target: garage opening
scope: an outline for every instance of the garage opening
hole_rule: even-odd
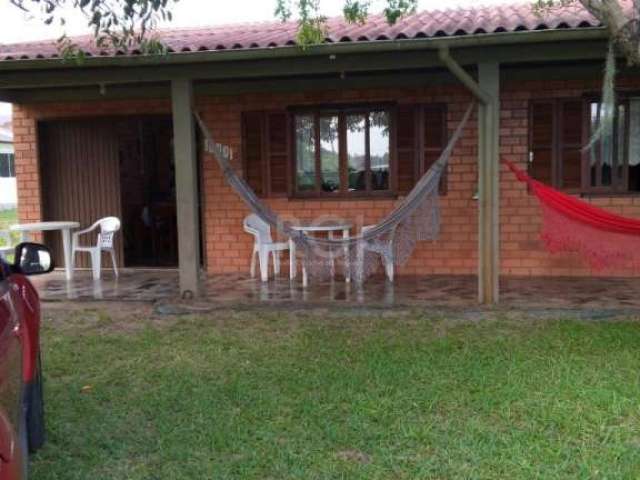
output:
[[[59,120],[40,122],[39,127],[40,161],[43,202],[43,221],[74,220],[86,226],[105,216],[118,216],[122,221],[122,230],[117,242],[118,264],[128,267],[158,267],[173,268],[178,266],[178,254],[175,185],[175,166],[173,156],[172,121],[170,116],[155,115],[147,116]],[[45,235],[45,240],[59,259],[62,251],[58,235]],[[88,266],[88,259],[84,258],[77,265],[84,267]]]

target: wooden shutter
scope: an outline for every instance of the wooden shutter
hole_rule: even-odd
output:
[[[265,195],[265,174],[263,167],[264,133],[263,118],[262,112],[245,112],[242,117],[243,162],[244,178],[257,195]]]
[[[286,196],[288,192],[289,164],[289,139],[288,116],[286,112],[244,112],[242,119],[243,145],[243,167],[245,179],[255,192],[260,196]]]
[[[531,103],[530,107],[529,122],[529,162],[528,169],[531,177],[544,183],[551,185],[556,184],[556,176],[554,173],[554,153],[555,136],[554,132],[555,128],[555,103],[552,101],[537,101]]]
[[[289,139],[288,116],[286,112],[271,112],[266,115],[266,122],[267,140],[266,151],[268,187],[270,196],[286,196],[289,190],[288,186],[289,170]]]
[[[438,159],[446,146],[448,136],[447,125],[447,113],[446,106],[442,104],[425,105],[422,110],[422,127],[423,133],[422,156],[422,165],[421,174],[424,174]],[[442,195],[447,193],[447,169],[445,169],[442,176],[439,188]]]
[[[582,141],[583,119],[583,103],[580,99],[562,101],[559,105],[559,142],[558,147],[559,169],[560,187],[567,189],[580,189],[582,186]]]
[[[581,99],[571,99],[569,100],[544,100],[532,102],[530,106],[529,127],[529,174],[535,179],[558,188],[577,190],[582,188],[582,144],[584,119],[583,114],[584,107]]]
[[[396,130],[396,158],[397,162],[396,173],[396,178],[397,192],[404,195],[408,193],[414,185],[416,180],[418,170],[417,153],[418,146],[417,123],[417,109],[413,106],[403,106],[398,107],[396,113],[395,132]]]

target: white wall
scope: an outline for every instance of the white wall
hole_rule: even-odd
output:
[[[17,205],[17,185],[16,178],[0,178],[0,210],[15,208]],[[13,153],[13,144],[0,143],[0,153]]]
[[[4,143],[0,142],[0,153],[12,153],[14,152],[13,145],[9,143]]]
[[[0,210],[15,208],[17,204],[17,185],[16,178],[0,178]]]

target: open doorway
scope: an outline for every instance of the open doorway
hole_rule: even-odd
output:
[[[125,264],[129,267],[176,267],[178,263],[178,251],[175,182],[175,164],[173,154],[173,137],[171,116],[143,116],[122,122],[118,124],[119,157],[121,204],[123,223],[127,228],[123,230],[123,250]]]
[[[178,252],[172,118],[167,115],[147,115],[147,116],[58,119],[39,122],[38,127],[44,221],[75,221],[85,228],[104,216],[116,216],[122,219],[121,235],[116,238],[117,264],[127,267],[156,267],[173,268],[178,266]],[[62,248],[58,234],[47,234],[44,241],[53,249],[55,258],[62,258]],[[89,267],[88,256],[79,256],[77,266]]]

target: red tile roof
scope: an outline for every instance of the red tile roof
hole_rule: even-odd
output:
[[[326,43],[349,42],[361,42],[472,35],[533,30],[575,29],[601,26],[599,22],[577,3],[542,15],[533,11],[532,1],[520,4],[500,5],[423,11],[402,19],[394,25],[389,25],[383,15],[371,15],[365,25],[347,23],[343,18],[330,18],[327,23]],[[271,22],[235,24],[198,28],[163,30],[158,32],[158,36],[172,52],[216,51],[234,49],[273,48],[295,45],[297,26],[295,22]],[[54,41],[39,42],[5,45],[0,45],[0,60],[55,58],[59,52]],[[92,56],[109,56],[113,53],[96,48],[92,38],[87,36],[74,39],[81,49]]]

